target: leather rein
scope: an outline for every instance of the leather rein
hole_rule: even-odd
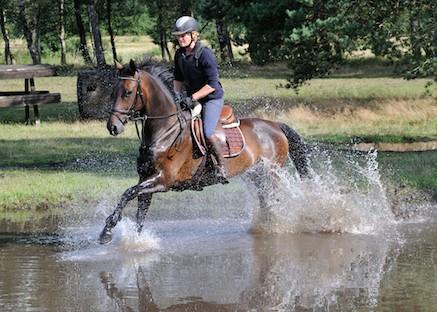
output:
[[[145,122],[150,119],[164,119],[172,117],[178,115],[178,121],[182,130],[183,126],[180,116],[180,113],[184,111],[176,105],[177,109],[176,112],[164,115],[153,116],[147,115],[141,112],[134,109],[138,97],[139,97],[144,108],[145,105],[145,101],[141,86],[141,78],[136,79],[132,77],[120,77],[117,79],[124,80],[131,80],[137,82],[137,87],[135,99],[129,109],[125,110],[118,109],[112,108],[109,115],[115,115],[120,122],[124,125],[126,124],[128,120],[135,121],[135,124],[137,135],[143,146],[145,144],[144,139],[144,131]],[[142,127],[141,135],[138,127],[138,123],[140,120]],[[119,114],[127,116],[128,118],[124,120],[120,118]],[[173,126],[172,125],[165,134],[173,130]]]

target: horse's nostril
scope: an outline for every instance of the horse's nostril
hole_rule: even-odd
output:
[[[117,135],[118,134],[117,127],[114,125],[113,125],[111,130],[111,134],[113,135]]]

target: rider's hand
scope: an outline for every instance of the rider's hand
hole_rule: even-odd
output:
[[[194,108],[196,103],[192,98],[193,97],[186,97],[184,101],[185,105],[185,109],[192,109]]]
[[[182,105],[184,101],[183,94],[180,92],[175,92],[175,94],[174,99],[176,103],[182,106]]]

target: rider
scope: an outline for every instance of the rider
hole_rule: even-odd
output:
[[[224,101],[224,92],[218,77],[218,70],[215,58],[213,52],[198,41],[198,34],[199,26],[197,21],[193,17],[187,16],[181,16],[175,23],[172,34],[176,36],[180,48],[176,51],[174,61],[174,89],[176,96],[176,100],[184,104],[184,108],[193,108],[197,100],[202,106],[202,111],[203,129],[207,142],[209,148],[217,160],[216,173],[223,183],[227,183],[225,170],[223,151],[219,139],[215,133],[215,129],[219,120]],[[185,87],[188,98],[182,98],[182,92]]]

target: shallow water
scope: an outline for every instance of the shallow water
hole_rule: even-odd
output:
[[[358,156],[354,154],[337,154],[319,149],[312,161],[312,180],[301,180],[291,168],[275,171],[275,179],[266,184],[264,191],[266,206],[261,210],[253,187],[239,179],[227,186],[216,186],[198,193],[162,194],[154,198],[145,226],[146,231],[139,236],[135,233],[132,206],[126,208],[125,218],[115,227],[113,243],[104,246],[98,245],[97,238],[106,218],[116,204],[105,199],[95,208],[92,216],[79,209],[59,224],[58,236],[0,236],[0,311],[434,311],[437,304],[437,206],[430,204],[402,203],[402,211],[414,212],[414,216],[407,221],[397,218],[392,212],[393,205],[380,178],[376,152]],[[262,181],[268,181],[269,177],[262,177]]]
[[[432,311],[437,305],[437,223],[431,220],[399,225],[396,239],[380,235],[334,234],[290,234],[256,235],[248,234],[248,223],[227,219],[213,220],[195,220],[154,222],[147,225],[150,230],[139,240],[129,231],[130,222],[122,222],[122,231],[109,246],[99,246],[93,241],[71,242],[67,237],[2,237],[0,241],[0,305],[3,311],[289,311],[364,311],[369,310]]]

